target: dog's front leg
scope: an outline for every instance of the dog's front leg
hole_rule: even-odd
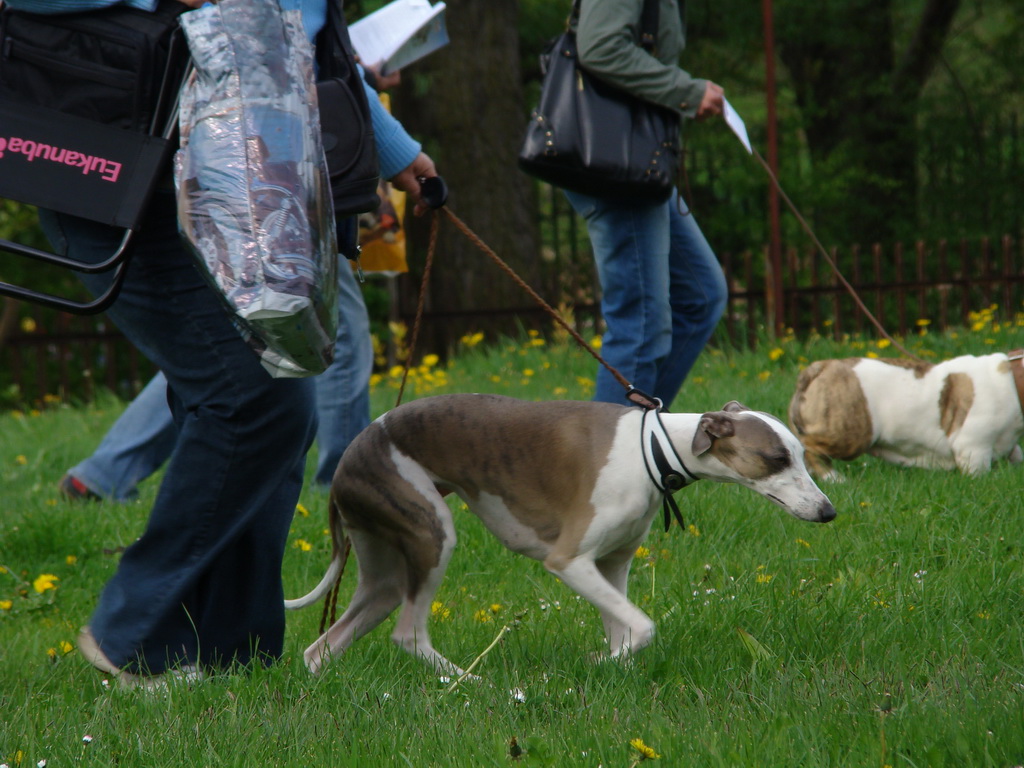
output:
[[[596,562],[597,568],[607,581],[625,598],[627,594],[628,577],[637,545],[631,545],[622,550],[606,557]],[[628,648],[632,631],[632,627],[622,622],[614,613],[602,609],[601,613],[609,648],[609,655],[613,658],[617,657],[624,652],[628,653]]]
[[[629,560],[624,565],[616,560],[606,561],[605,571],[622,585],[622,589],[610,582],[594,561],[589,556],[578,556],[564,563],[550,558],[545,562],[545,567],[593,605],[600,611],[608,637],[610,658],[624,657],[650,643],[654,633],[654,625],[650,618],[627,599],[624,593],[624,581],[629,571]]]

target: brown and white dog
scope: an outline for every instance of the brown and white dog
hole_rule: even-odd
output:
[[[934,364],[895,359],[850,358],[815,361],[800,373],[789,409],[790,426],[804,444],[809,469],[821,478],[841,479],[832,466],[831,459],[851,460],[866,453],[899,465],[943,469],[958,469],[969,474],[987,473],[993,460],[1005,457],[1015,464],[1024,459],[1018,441],[1024,433],[1020,386],[1024,386],[1024,376],[1019,353],[962,356]]]
[[[359,575],[355,594],[343,615],[304,652],[306,664],[313,672],[403,606],[391,639],[444,674],[463,674],[461,670],[432,647],[427,627],[431,604],[457,540],[450,510],[443,496],[454,491],[507,548],[536,560],[601,611],[611,657],[622,657],[650,643],[654,623],[626,597],[627,576],[637,548],[646,537],[663,496],[661,488],[677,488],[699,478],[745,485],[800,519],[824,523],[834,518],[835,509],[805,470],[800,442],[778,419],[731,402],[719,412],[674,414],[596,402],[528,402],[500,396],[455,394],[414,400],[383,415],[357,436],[342,457],[332,483],[329,515],[335,553],[324,579],[307,596],[284,602],[288,609],[304,608],[328,592],[344,567],[347,537],[356,551]]]

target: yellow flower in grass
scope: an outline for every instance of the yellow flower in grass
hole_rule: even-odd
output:
[[[0,611],[10,611],[13,607],[13,600],[0,600]]]
[[[310,513],[309,513],[308,509],[304,507],[301,503],[297,503],[296,508],[296,512],[303,517],[308,517]]]
[[[72,554],[67,556],[65,560],[66,564],[70,566],[77,564],[77,556]]]
[[[437,365],[440,359],[438,355],[432,353],[424,356],[422,360],[422,365],[429,368]]]
[[[758,380],[765,381],[770,378],[771,374],[769,371],[763,371],[758,374]]]
[[[891,346],[891,340],[883,338],[877,341],[876,346],[880,349],[885,349]]]
[[[26,455],[18,455],[15,459],[15,463],[21,466],[27,465],[28,461]]]
[[[645,744],[641,738],[634,738],[629,742],[632,747],[640,753],[642,759],[659,759],[661,756],[652,748]]]
[[[498,614],[502,610],[502,606],[499,604],[492,604],[488,607],[492,614]]]
[[[58,645],[59,650],[62,655],[66,655],[70,653],[74,650],[74,646],[66,640],[62,640]]]
[[[33,318],[29,317],[24,317],[21,321],[20,325],[21,329],[24,333],[32,333],[36,330],[37,326],[36,322]]]
[[[635,552],[635,557],[642,560],[647,558],[651,555],[650,549],[644,546],[639,546]]]
[[[603,338],[600,336],[596,336],[592,338],[590,345],[593,349],[598,350],[602,348]]]
[[[492,616],[488,611],[484,609],[480,609],[475,612],[474,617],[475,620],[481,623],[487,623],[492,621]]]
[[[691,523],[687,527],[687,532],[693,536],[698,537],[702,534],[699,529],[696,525]]]
[[[307,552],[311,551],[312,547],[310,543],[304,539],[300,539],[302,538],[296,540],[293,546],[303,552]]]
[[[795,540],[798,545],[808,548],[811,546],[809,542],[801,538],[798,538]]]
[[[876,352],[872,351],[868,351],[865,356],[870,359],[877,359],[880,357]]]
[[[57,587],[56,583],[60,578],[52,574],[46,574],[44,573],[37,577],[33,582],[33,587],[37,593],[41,594],[49,590],[55,590]]]
[[[452,613],[446,605],[440,601],[434,601],[431,605],[431,614],[434,618],[441,619],[448,619]]]
[[[784,354],[784,350],[778,347],[776,347],[769,352],[768,356],[771,361],[776,361],[780,359]]]

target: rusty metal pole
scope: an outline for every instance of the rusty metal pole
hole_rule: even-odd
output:
[[[768,195],[770,236],[768,257],[769,273],[766,295],[775,334],[780,336],[785,330],[783,296],[779,195],[774,184],[770,184]],[[778,145],[776,103],[775,53],[773,15],[773,0],[763,0],[763,30],[765,53],[765,81],[767,112],[766,128],[767,162],[773,174],[778,178]]]

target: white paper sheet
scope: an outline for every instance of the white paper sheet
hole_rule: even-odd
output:
[[[752,154],[752,149],[744,122],[729,102],[728,100],[723,98],[724,104],[724,110],[723,115],[727,124],[736,135],[744,146],[748,152]]]

